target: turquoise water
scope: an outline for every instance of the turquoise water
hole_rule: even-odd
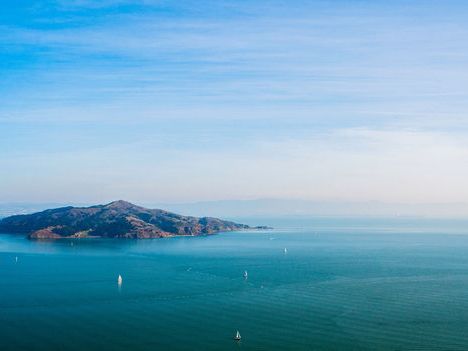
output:
[[[452,221],[302,219],[287,220],[261,219],[251,223],[273,225],[278,229],[262,232],[227,233],[214,236],[147,240],[83,240],[44,242],[30,241],[21,236],[0,235],[0,350],[7,350],[419,350],[468,350],[468,222]],[[241,343],[231,340],[237,328],[243,337]],[[117,284],[117,274],[123,275],[122,287]],[[244,270],[250,272],[247,281],[242,277]]]

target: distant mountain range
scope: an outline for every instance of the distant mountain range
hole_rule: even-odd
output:
[[[360,202],[356,201],[320,201],[293,199],[255,199],[253,200],[232,200],[210,201],[191,203],[165,204],[152,204],[152,206],[164,208],[168,210],[189,215],[197,216],[207,213],[216,217],[239,218],[247,219],[251,217],[255,218],[264,217],[268,218],[275,217],[295,217],[299,216],[314,217],[384,217],[388,218],[401,217],[459,218],[468,218],[468,203],[390,203],[375,201]]]
[[[250,229],[264,229],[268,227],[251,227],[247,225],[210,217],[200,217],[184,216],[158,209],[149,209],[120,200],[104,205],[99,205],[87,207],[66,207],[51,209],[31,214],[9,216],[0,221],[0,231],[11,233],[23,233],[28,234],[30,238],[41,239],[75,238],[92,237],[123,238],[155,238],[190,235],[204,235],[227,231],[234,231]]]

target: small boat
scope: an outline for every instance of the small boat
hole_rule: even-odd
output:
[[[286,254],[288,252],[286,247],[285,249],[284,247],[284,253]]]
[[[238,330],[237,329],[236,334],[234,337],[234,340],[239,341],[241,340],[241,336]]]
[[[119,274],[117,281],[119,285],[121,285],[123,281],[122,276]]]
[[[15,260],[15,262],[18,262],[18,257],[16,255]]]
[[[246,271],[245,270],[243,276],[246,280],[248,277],[248,272]]]

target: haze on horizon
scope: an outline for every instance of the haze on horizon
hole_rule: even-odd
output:
[[[468,203],[468,152],[468,3],[461,1],[176,1],[136,1],[114,0],[98,1],[77,0],[73,1],[26,1],[11,3],[0,12],[0,202],[20,202],[101,203],[118,198],[143,203],[187,202],[268,198],[322,201],[404,203],[409,204]]]

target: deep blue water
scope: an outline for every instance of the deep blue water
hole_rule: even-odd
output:
[[[46,242],[31,241],[17,235],[0,234],[0,350],[294,350],[468,350],[468,221],[347,219],[311,219],[298,218],[286,220],[273,219],[249,220],[253,224],[274,225],[275,231],[226,233],[213,236],[148,240],[66,240]],[[237,328],[243,337],[241,343],[231,340]],[[124,277],[122,287],[116,283],[119,273]],[[245,269],[249,274],[247,281],[242,277]]]

